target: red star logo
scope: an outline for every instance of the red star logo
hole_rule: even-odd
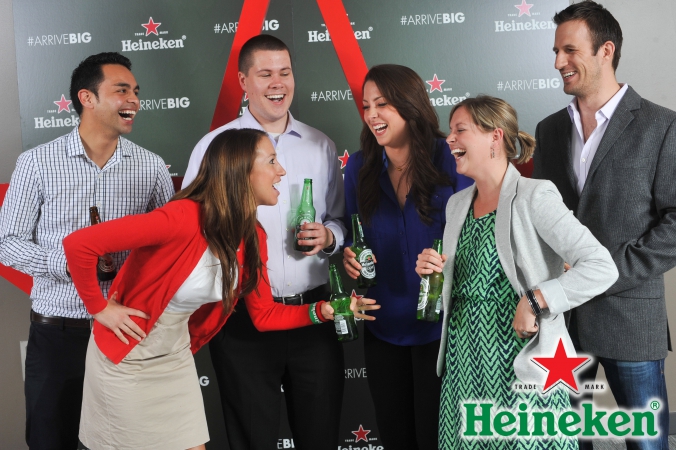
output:
[[[59,113],[63,111],[65,111],[70,113],[71,112],[69,107],[72,102],[71,100],[67,100],[63,94],[62,93],[61,100],[52,102],[57,105],[59,107],[58,112]]]
[[[577,384],[573,373],[590,360],[590,357],[568,357],[565,349],[562,340],[560,338],[554,357],[542,357],[532,358],[532,361],[539,365],[543,369],[548,371],[547,379],[543,389],[545,393],[550,389],[559,383],[563,383],[576,393],[578,392]]]
[[[347,150],[344,150],[344,152],[343,156],[339,156],[338,158],[341,163],[340,169],[341,167],[341,169],[345,168],[349,158],[349,154]]]
[[[518,18],[525,14],[526,15],[531,16],[530,9],[533,5],[534,4],[528,4],[527,5],[526,0],[522,0],[522,3],[519,5],[513,5],[519,10],[519,14]]]
[[[365,296],[361,295],[358,295],[354,289],[353,289],[351,294],[350,295],[351,298],[356,298],[358,300],[362,299]]]
[[[141,25],[146,29],[146,33],[145,35],[147,36],[152,33],[153,34],[158,35],[157,28],[162,24],[160,23],[155,23],[152,18],[151,16],[148,23]]]
[[[446,81],[444,80],[439,80],[436,74],[434,74],[433,80],[427,81],[426,81],[430,86],[430,93],[435,92],[433,91],[438,90],[439,92],[443,92],[442,91],[441,85]]]
[[[363,426],[360,423],[359,429],[356,431],[352,431],[352,433],[356,436],[355,443],[360,441],[361,440],[368,442],[367,435],[372,431],[370,430],[364,430]]]

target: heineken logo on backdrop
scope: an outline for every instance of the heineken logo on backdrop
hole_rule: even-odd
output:
[[[338,160],[340,161],[340,168],[343,169],[345,168],[349,159],[349,154],[347,150],[346,148],[342,156],[338,156]],[[352,291],[353,295],[352,296],[356,295],[354,290]],[[361,298],[361,296],[358,297]]]
[[[377,437],[370,436],[372,430],[363,428],[365,427],[360,423],[356,430],[350,432],[354,435],[350,438],[345,439],[345,442],[349,445],[338,445],[338,450],[384,450],[383,445],[374,444],[371,442],[378,441]]]
[[[465,22],[465,16],[463,12],[458,12],[454,13],[431,13],[402,15],[399,22],[402,26],[434,25],[459,24]]]
[[[60,100],[51,101],[57,108],[47,110],[46,113],[52,115],[47,117],[43,116],[39,117],[34,117],[34,129],[52,128],[73,127],[79,124],[79,115],[73,114],[71,110],[72,101],[65,98],[65,94],[61,94]],[[62,112],[66,113],[67,117],[59,116]],[[68,113],[71,113],[69,117]]]
[[[427,80],[426,83],[430,86],[429,93],[438,92],[442,94],[434,96],[430,95],[430,102],[432,106],[453,106],[470,96],[469,91],[463,95],[448,95],[443,92],[450,92],[454,90],[450,87],[441,87],[446,81],[446,79],[439,79],[438,75],[435,73],[431,80]]]
[[[650,402],[645,410],[608,410],[595,408],[593,403],[582,403],[582,410],[558,410],[534,409],[525,403],[521,403],[514,409],[497,408],[492,402],[469,402],[461,404],[463,429],[460,436],[464,439],[545,439],[555,437],[568,437],[575,440],[578,436],[594,438],[607,438],[628,437],[645,439],[658,437],[659,433],[657,425],[657,411],[662,406],[655,400]]]
[[[331,38],[328,30],[325,24],[320,24],[325,30],[316,30],[308,31],[308,42],[312,43],[317,42],[330,42]],[[357,40],[371,39],[371,32],[373,31],[373,27],[369,26],[369,27],[359,30],[353,30],[354,35]],[[349,22],[354,27],[356,22]]]
[[[531,31],[556,29],[554,22],[550,20],[538,20],[534,17],[540,16],[541,12],[537,11],[537,7],[533,10],[534,4],[527,3],[526,0],[521,0],[520,4],[514,5],[512,0],[505,0],[505,6],[510,12],[505,15],[515,18],[511,20],[495,20],[495,32],[526,31]],[[510,3],[509,8],[506,4]],[[513,8],[517,8],[515,12]]]
[[[139,24],[144,30],[133,34],[137,37],[149,37],[156,36],[158,39],[144,39],[140,38],[136,41],[128,40],[122,40],[122,52],[138,51],[167,49],[184,48],[184,42],[187,36],[183,35],[180,39],[167,39],[158,36],[170,34],[168,30],[158,30],[163,22],[156,22],[151,16],[147,23]]]

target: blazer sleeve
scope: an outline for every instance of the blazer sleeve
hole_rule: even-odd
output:
[[[176,238],[182,228],[180,225],[186,220],[181,207],[173,202],[164,207],[156,209],[149,213],[128,216],[87,227],[72,233],[63,240],[64,251],[73,282],[89,313],[93,315],[103,310],[107,305],[107,301],[102,295],[96,275],[96,269],[99,255],[147,246],[162,245]]]
[[[543,181],[534,189],[529,207],[531,220],[540,238],[572,267],[557,278],[538,283],[538,287],[546,300],[551,313],[558,314],[576,307],[597,295],[601,294],[617,280],[618,271],[609,253],[585,226],[581,224],[564,203],[554,184],[548,181]]]
[[[299,306],[287,305],[274,302],[266,268],[267,258],[267,245],[265,231],[258,226],[259,245],[263,266],[260,280],[256,289],[244,297],[247,309],[254,325],[258,331],[272,331],[298,328],[320,322],[325,322],[320,312],[321,305],[324,301]]]
[[[639,238],[624,243],[617,248],[611,249],[611,253],[621,276],[618,280],[606,293],[612,295],[639,286],[653,278],[658,277],[673,268],[676,264],[676,119],[668,127],[660,148],[652,190],[655,209],[660,220],[654,226]]]

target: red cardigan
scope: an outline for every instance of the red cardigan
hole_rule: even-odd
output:
[[[151,319],[130,316],[145,333],[149,332],[179,288],[191,273],[207,248],[207,243],[201,232],[200,219],[201,205],[191,200],[177,200],[146,214],[128,216],[79,230],[64,238],[63,245],[73,282],[89,313],[95,315],[107,306],[96,277],[98,255],[132,249],[124,265],[120,269],[110,289],[110,293],[118,292],[118,301],[124,305],[147,313]],[[286,306],[273,301],[266,268],[264,267],[258,288],[244,298],[249,313],[258,331],[281,330],[302,327],[313,323],[311,313],[316,320],[324,321],[319,310],[322,302],[300,306]],[[191,315],[188,323],[191,339],[191,347],[193,354],[219,331],[227,319],[221,301],[203,305]],[[100,350],[116,365],[139,343],[131,338],[128,345],[120,341],[111,330],[95,321],[93,330],[95,340]],[[267,246],[265,230],[257,225],[262,264],[267,263]],[[237,251],[240,268],[244,261],[244,251]],[[238,286],[242,286],[244,274],[239,270]]]

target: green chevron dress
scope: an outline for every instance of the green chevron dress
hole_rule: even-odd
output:
[[[511,327],[519,296],[510,284],[499,261],[495,241],[495,211],[474,220],[473,208],[469,210],[457,245],[452,292],[453,304],[451,309],[440,407],[439,448],[443,450],[476,449],[486,450],[539,449],[545,450],[556,449],[574,450],[578,448],[577,441],[569,438],[547,439],[509,439],[501,438],[473,440],[460,436],[464,429],[462,403],[469,400],[491,401],[496,407],[515,408],[520,403],[527,403],[531,409],[567,410],[571,408],[567,391],[553,389],[544,397],[534,391],[514,391],[511,387],[516,380],[512,362],[528,340],[519,338]]]

